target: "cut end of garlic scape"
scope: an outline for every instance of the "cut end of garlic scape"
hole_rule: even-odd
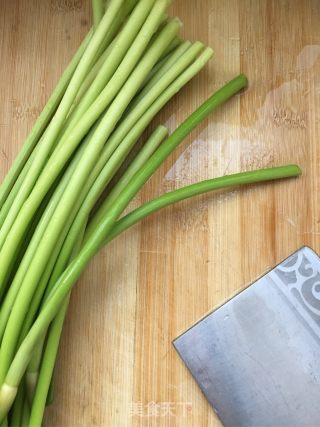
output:
[[[16,387],[11,386],[7,384],[3,384],[0,389],[0,423],[1,423],[8,413],[15,399],[17,392],[18,388]]]

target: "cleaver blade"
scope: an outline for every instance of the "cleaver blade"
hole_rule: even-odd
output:
[[[237,295],[201,320],[172,342],[174,346],[223,424],[228,427],[320,427],[320,259],[314,251],[307,247],[303,247]]]

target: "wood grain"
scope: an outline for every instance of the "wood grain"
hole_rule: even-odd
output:
[[[170,189],[205,178],[238,171],[291,162],[301,165],[304,175],[299,179],[212,194],[182,203],[157,214],[127,232],[95,258],[74,291],[64,333],[55,379],[55,401],[47,412],[47,426],[144,426],[211,427],[220,425],[215,415],[172,347],[172,340],[199,318],[302,245],[309,245],[320,252],[319,173],[320,160],[319,137],[320,109],[320,3],[316,0],[228,0],[223,2],[216,0],[177,0],[170,10],[184,21],[183,36],[192,40],[198,39],[215,48],[215,56],[206,69],[185,88],[152,123],[165,123],[172,129],[215,89],[241,71],[249,76],[250,88],[229,102],[193,133],[147,184],[134,203],[141,202]],[[0,172],[3,177],[62,71],[89,27],[91,18],[89,0],[0,0],[0,29],[0,86],[2,101],[0,112]]]

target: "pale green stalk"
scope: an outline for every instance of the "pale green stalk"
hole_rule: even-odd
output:
[[[119,12],[118,12],[116,17],[111,25],[107,34],[103,42],[97,52],[95,56],[94,65],[101,55],[106,49],[112,41],[119,31],[122,25],[124,17],[126,16],[124,4],[123,4]]]
[[[93,20],[94,29],[96,30],[104,14],[104,4],[103,0],[92,0],[92,4]]]
[[[284,166],[239,173],[209,180],[194,184],[171,192],[149,202],[136,209],[118,221],[117,222],[103,244],[107,244],[121,233],[147,216],[165,207],[182,200],[202,194],[206,192],[236,186],[243,185],[272,180],[298,176],[301,172],[299,168],[295,165]],[[37,391],[32,409],[33,422],[30,424],[37,426],[41,424],[47,395],[53,371],[62,329],[63,322],[66,312],[69,299],[69,294],[52,324],[41,368]]]
[[[45,405],[54,366],[55,356],[57,353],[63,323],[67,308],[69,296],[67,298],[67,305],[64,303],[58,315],[54,320],[48,334],[48,339],[45,352],[43,356],[43,361],[40,372],[40,384],[35,397],[33,411],[35,410],[38,415],[39,419],[41,419],[39,412],[44,410]],[[149,158],[167,134],[167,129],[160,125],[151,136],[130,165],[122,177],[115,186],[113,191],[107,199],[113,198],[124,189],[134,175]],[[70,259],[74,258],[81,246],[86,224],[86,220],[82,225],[82,229],[77,228],[77,233],[72,239],[68,238],[68,248],[65,244],[61,251],[45,294],[48,295],[50,288],[50,283],[53,285],[61,274],[68,263]],[[35,353],[32,358],[26,374],[26,380],[31,390],[38,379],[40,363],[42,359],[42,351],[45,335],[42,340],[38,345]]]
[[[105,59],[95,78],[88,89],[84,94],[68,119],[64,136],[58,145],[62,145],[64,141],[71,129],[77,124],[79,120],[92,104],[103,90],[114,74],[117,68],[127,53],[129,48],[131,52],[136,52],[132,58],[128,55],[124,66],[122,64],[123,76],[121,78],[121,70],[117,72],[113,80],[114,81],[118,80],[117,88],[120,88],[123,83],[138,60],[144,49],[146,44],[144,43],[140,49],[136,49],[134,45],[130,48],[134,39],[140,30],[156,0],[140,0],[137,7],[133,11],[124,27],[113,43],[109,53]],[[159,24],[159,18],[157,15],[161,11],[158,6],[156,12],[154,12],[154,18]],[[141,34],[140,38],[135,41],[136,47],[141,41]],[[110,90],[110,86],[112,83],[105,89],[106,94]],[[117,92],[113,91],[114,95]],[[154,25],[152,21],[152,26]]]
[[[6,200],[7,197],[29,157],[34,149],[55,111],[66,89],[83,54],[86,49],[92,35],[92,31],[90,31],[85,38],[75,54],[73,58],[65,70],[41,113],[16,158],[0,187],[0,209],[1,209]]]
[[[174,95],[189,81],[200,71],[212,56],[213,52],[210,48],[206,48],[201,54],[177,79],[173,81],[167,89],[163,91],[163,92],[151,106],[148,106],[148,108],[138,122],[143,129],[152,119],[155,115],[166,103],[170,98]],[[119,125],[112,138],[121,138],[126,132],[127,126],[131,127],[131,120],[133,120],[134,112],[139,111],[138,106],[125,118],[124,122]],[[95,219],[91,219],[87,228],[84,239],[85,242],[88,236],[95,228],[95,227],[101,218],[95,217]]]
[[[21,420],[23,408],[25,392],[24,394],[24,387],[22,383],[19,388],[17,396],[13,405],[13,407],[11,411],[10,423],[10,427],[21,427]]]
[[[46,396],[42,396],[43,390],[40,392],[40,396],[34,398],[34,393],[38,384],[40,365],[42,363],[41,370],[46,372],[46,378],[48,375],[48,367],[46,358],[51,359],[52,355],[57,353],[59,344],[60,337],[62,330],[62,325],[60,326],[61,320],[63,324],[69,302],[70,294],[67,297],[58,314],[50,326],[47,338],[45,334],[35,350],[27,370],[25,379],[28,389],[29,396],[33,402],[34,406],[38,406],[35,400],[39,399],[42,401],[43,397],[45,397],[44,405],[47,400],[47,394],[49,389],[49,383],[46,395]],[[78,235],[69,260],[74,258],[78,253],[80,249],[86,225],[85,222]],[[46,355],[42,355],[44,343],[46,346]],[[52,365],[52,368],[49,382],[51,381],[54,365]],[[45,374],[40,372],[40,376]],[[51,337],[52,333],[54,337]]]
[[[25,380],[28,391],[28,396],[34,407],[39,407],[39,402],[44,405],[46,404],[54,367],[54,363],[58,349],[63,324],[70,298],[70,293],[69,293],[58,314],[50,326],[47,338],[45,333],[35,350],[32,358],[26,372]],[[86,222],[79,233],[71,254],[71,260],[78,254],[82,241],[86,225]],[[50,380],[45,395],[43,395],[44,391],[43,387],[47,384],[42,384],[44,375],[47,379],[50,371]],[[43,346],[46,345],[45,353],[43,356]],[[38,388],[36,397],[33,396],[38,386]],[[40,382],[39,379],[39,373],[40,375]]]
[[[59,347],[59,344],[65,317],[70,299],[70,294],[68,294],[61,307],[48,332],[48,339],[44,350],[43,361],[41,365],[40,376],[36,373],[31,373],[27,374],[27,381],[37,379],[37,383],[33,397],[33,402],[31,410],[30,423],[31,427],[41,426],[42,421],[51,380]],[[48,374],[50,374],[50,378],[48,382]],[[39,356],[43,356],[41,352]]]
[[[26,229],[41,201],[79,143],[107,106],[112,100],[122,85],[121,76],[127,77],[140,56],[140,51],[148,43],[147,30],[152,33],[152,29],[156,27],[159,19],[158,13],[165,9],[167,2],[166,0],[158,0],[141,30],[115,74],[119,78],[112,78],[105,89],[111,87],[109,91],[104,90],[99,96],[95,102],[82,118],[78,125],[69,136],[63,145],[53,153],[37,182],[34,186],[32,192],[23,206],[9,233],[8,238],[0,253],[0,265],[2,265],[0,272],[0,298],[4,288],[4,284],[10,268],[10,262],[23,236]],[[178,27],[177,23],[174,19],[170,24],[168,24],[152,47],[147,51],[152,53],[145,59],[152,62],[154,57],[158,58],[157,47],[162,54],[162,45],[166,46],[172,37],[170,33],[175,34]],[[130,78],[131,86],[138,89],[140,83],[133,85],[131,76]],[[140,60],[142,65],[137,66],[137,71],[144,67],[144,61]],[[98,34],[99,30],[97,30],[92,39]],[[143,76],[147,73],[143,70],[141,70]],[[105,22],[103,18],[99,27]],[[137,82],[140,82],[138,75]],[[118,111],[114,106],[113,110]],[[125,65],[129,68],[124,69]]]
[[[0,343],[3,337],[4,331],[14,303],[24,278],[40,242],[56,208],[75,169],[78,162],[82,155],[84,150],[84,146],[81,146],[61,180],[58,186],[49,202],[47,207],[33,235],[32,239],[22,260],[17,272],[2,304],[0,312]]]
[[[167,73],[175,69],[178,60],[182,58],[187,58],[183,54],[187,51],[192,57],[192,61],[197,56],[204,47],[203,43],[197,42],[193,44],[189,41],[185,41],[170,54],[168,56],[165,60],[162,65],[152,76],[148,81],[143,88],[130,104],[129,111],[132,111],[141,101],[148,93],[159,81],[162,77],[166,77]],[[178,75],[175,76],[178,77]]]
[[[63,267],[68,260],[73,247],[83,223],[86,223],[86,218],[91,210],[92,206],[88,207],[87,194],[96,178],[96,174],[91,174],[73,210],[62,233],[60,233],[60,243],[57,243],[46,267],[46,269],[36,290],[28,309],[28,312],[24,321],[20,339],[23,339],[31,326],[34,317],[37,311],[43,294],[45,289],[47,294],[51,286],[55,282],[56,274],[60,275],[62,270],[61,263],[62,262]],[[117,167],[113,167],[109,176],[112,177],[117,169],[123,161],[123,157],[127,155],[133,145],[141,134],[138,128],[138,132],[130,132],[127,137],[120,144],[128,147],[126,154],[123,151],[118,162]],[[150,146],[160,142],[164,136],[164,127],[159,127],[151,137],[143,150],[142,148],[141,156],[146,156]],[[51,274],[53,263],[56,263],[48,284],[47,283],[48,274]],[[60,252],[61,242],[65,237],[68,232],[68,236],[63,245],[63,248]],[[95,202],[100,193],[95,193]],[[57,255],[60,250],[59,259],[56,261]],[[136,159],[139,161],[140,156]],[[132,168],[136,162],[134,161]],[[73,227],[70,229],[71,223]],[[100,174],[98,169],[97,174]],[[76,220],[74,215],[77,215]],[[78,211],[81,206],[80,212]],[[132,170],[130,166],[129,170]],[[87,209],[82,208],[87,207]]]
[[[6,218],[15,199],[18,193],[20,188],[26,177],[29,171],[31,166],[37,150],[37,145],[33,150],[19,174],[15,182],[6,198],[6,199],[2,206],[0,213],[0,227],[1,227]]]
[[[105,62],[108,57],[109,57],[110,53],[111,52],[115,42],[115,40],[113,40],[103,52],[99,58],[89,71],[78,92],[76,98],[74,102],[75,105],[79,103],[79,102],[90,86],[96,77],[102,66]],[[120,37],[119,36],[118,34],[116,38]],[[63,131],[65,130],[64,128]]]
[[[282,166],[263,169],[223,176],[218,178],[211,179],[187,186],[182,188],[165,194],[140,206],[116,222],[115,225],[102,245],[108,244],[120,234],[146,217],[174,203],[211,191],[238,186],[246,185],[285,178],[296,177],[301,174],[300,168],[295,165]]]
[[[29,404],[27,398],[28,397],[25,397],[23,405],[23,408],[21,422],[21,427],[29,427],[30,411]],[[41,427],[41,423],[40,426]]]
[[[57,206],[75,170],[77,165],[83,154],[86,145],[92,135],[98,124],[96,124],[87,136],[72,160],[68,168],[61,179],[42,216],[20,265],[3,303],[0,313],[0,342],[3,337],[4,332],[15,301],[22,285],[27,271],[34,256],[41,240],[51,220]],[[32,324],[33,319],[37,311],[47,283],[54,266],[55,260],[58,255],[66,234],[73,221],[73,217],[71,214],[66,223],[66,231],[58,236],[57,241],[50,258],[42,275],[36,291],[28,308],[28,311],[24,320],[19,340],[23,339]],[[81,200],[78,200],[78,208],[81,204]],[[74,215],[76,214],[77,210],[75,210]]]
[[[90,212],[102,191],[102,187],[100,187],[100,191],[94,193],[94,197],[89,197],[93,190],[90,190],[77,215],[74,221],[62,248],[46,290],[45,298],[49,294],[50,290],[62,273],[68,262],[72,251],[80,231],[87,222],[87,219]],[[139,153],[128,168],[123,176],[115,186],[113,190],[108,197],[114,200],[115,194],[118,194],[122,191],[133,176],[148,159],[165,137],[168,132],[166,128],[162,126],[157,127]],[[114,176],[114,172],[119,168],[121,162],[118,162],[117,167],[109,175],[109,179]],[[108,170],[111,170],[110,164]],[[138,138],[134,138],[135,141]]]
[[[158,89],[146,95],[148,102],[141,103],[142,109],[137,108],[136,114],[132,116],[133,120],[128,120],[126,125],[125,130],[130,132],[126,136],[122,141],[123,132],[116,132],[105,147],[99,160],[86,183],[73,211],[77,213],[80,208],[77,218],[69,232],[70,219],[73,220],[73,215],[69,217],[63,236],[69,231],[68,238],[64,244],[66,251],[71,250],[74,240],[78,234],[82,224],[86,219],[102,191],[113,176],[131,149],[134,144],[157,111],[163,106],[164,102],[170,99],[177,89],[172,87],[170,91],[163,93],[163,85],[159,85]],[[32,323],[33,317],[37,309],[43,293],[46,282],[45,278],[47,275],[45,272],[29,307],[27,317],[24,322],[24,326],[21,337],[25,335]],[[185,54],[185,58],[175,64],[175,70],[170,79],[164,79],[168,84],[176,76],[194,59],[203,46],[196,42],[195,45]],[[148,109],[149,103],[158,98],[161,93],[163,98],[157,104],[156,108],[152,108],[147,116],[147,120],[143,117],[132,127],[134,121],[138,118],[140,113]],[[193,73],[198,72],[200,68],[204,65],[204,61],[200,61],[197,67],[193,69]],[[54,282],[56,277],[53,272],[46,292]],[[63,249],[58,257],[63,260],[67,259]],[[57,261],[55,271],[60,271],[60,261]],[[55,262],[55,255],[52,253],[50,261]],[[113,153],[112,159],[108,162],[109,157]],[[187,72],[188,78],[191,78],[191,74]],[[49,265],[46,270],[50,270],[51,266]],[[55,253],[56,251],[59,246],[55,246]],[[118,149],[113,151],[121,143]],[[90,189],[94,182],[94,188]],[[183,84],[187,81],[183,79]]]
[[[126,0],[125,5],[125,13],[127,14],[131,13],[131,12],[138,2],[138,0]]]
[[[106,174],[108,174],[110,165],[106,164],[113,152],[119,160],[125,154],[128,144],[126,140],[130,135],[130,140],[138,138],[156,114],[169,100],[178,91],[195,75],[196,75],[212,56],[212,50],[208,48],[190,65],[189,65],[196,57],[202,48],[202,44],[197,42],[185,52],[168,73],[159,80],[138,104],[135,109],[128,114],[119,125],[110,138],[105,146],[92,174],[97,177],[100,172],[99,180],[96,185],[104,186],[104,184],[98,184],[98,182],[102,183],[106,179],[100,171],[104,168]],[[116,155],[115,149],[118,150]]]
[[[173,51],[185,42],[184,41],[178,37],[176,37],[171,43],[163,54],[162,56],[158,62],[153,68],[145,80],[143,87],[149,82],[154,75],[163,65],[168,59],[171,54],[175,52]]]
[[[94,62],[91,68],[88,72],[85,78],[78,91],[72,107],[69,113],[69,116],[72,111],[75,105],[79,102],[81,98],[88,88],[96,76],[101,66],[104,62],[114,43],[119,34],[118,33],[121,28],[122,23],[123,19],[122,9],[112,24],[109,31],[96,55]]]
[[[9,366],[14,353],[17,341],[25,315],[37,284],[53,251],[57,238],[60,234],[69,215],[93,167],[97,161],[104,143],[114,128],[129,103],[139,88],[145,77],[158,59],[164,49],[168,45],[179,29],[180,25],[177,21],[173,21],[167,25],[132,73],[105,115],[85,150],[54,214],[54,218],[48,226],[29,267],[9,318],[2,342],[0,353],[0,379],[4,377],[6,370]]]
[[[30,424],[33,425],[41,424],[41,422],[50,391],[52,392],[52,379],[63,326],[69,303],[71,293],[69,292],[57,315],[50,326],[47,338],[44,336],[42,340],[37,347],[26,373],[26,381],[31,389],[30,394],[32,397],[32,411]],[[79,252],[84,234],[86,223],[85,223],[79,233],[71,254],[71,259],[73,259]],[[44,343],[46,344],[43,356],[42,354]]]
[[[176,87],[172,88],[168,91],[163,91],[164,87],[170,84],[174,79],[196,56],[202,48],[201,44],[195,43],[188,51],[181,60],[177,62],[170,73],[155,85],[140,103],[135,112],[123,123],[125,126],[120,125],[105,147],[99,160],[91,174],[83,191],[86,196],[85,200],[80,196],[82,202],[80,210],[69,234],[72,243],[71,235],[75,238],[81,225],[86,219],[94,205],[100,196],[103,190],[114,175],[140,135],[155,114],[163,105],[176,91]],[[193,73],[198,71],[206,62],[202,58],[193,70]],[[147,116],[143,116],[135,123],[143,111],[147,111]],[[149,109],[150,105],[156,99],[156,105]],[[124,132],[130,131],[126,137],[122,140]],[[113,147],[123,140],[115,151]],[[207,53],[206,59],[208,60],[211,55],[211,51],[209,56]],[[191,74],[187,72],[187,76],[190,78]]]
[[[28,386],[30,395],[32,398],[32,407],[30,424],[33,426],[38,424],[41,425],[41,422],[47,401],[53,374],[54,368],[59,346],[60,339],[64,322],[68,307],[71,293],[69,293],[66,298],[59,311],[49,328],[47,338],[44,334],[43,338],[37,347],[26,373],[26,382]],[[78,253],[81,246],[86,224],[85,223],[78,236],[70,258],[73,259]],[[45,343],[45,349],[43,354],[43,347]]]
[[[63,301],[70,291],[73,285],[87,264],[110,232],[119,215],[153,173],[188,133],[192,131],[196,125],[204,119],[211,111],[224,102],[240,89],[246,85],[248,80],[243,76],[239,76],[211,97],[182,124],[157,150],[150,159],[136,175],[127,187],[120,195],[116,204],[112,206],[97,228],[95,233],[91,236],[78,255],[70,264],[58,281],[55,290],[39,315],[15,356],[6,375],[5,383],[0,387],[0,421],[5,417],[15,398],[18,386],[32,355],[35,345],[43,334],[58,311]]]
[[[166,127],[160,125],[156,129],[145,144],[138,153],[134,159],[109,193],[106,198],[104,203],[106,203],[110,206],[115,202],[118,196],[126,187],[130,182],[133,177],[151,156],[155,150],[160,144],[163,140],[168,134],[168,131]]]
[[[96,77],[102,66],[109,55],[115,43],[119,38],[121,32],[116,35],[116,36],[100,56],[97,61],[89,72],[86,78],[80,88],[76,97],[75,104],[78,104],[80,100],[88,89]],[[166,56],[168,52],[170,52],[176,47],[181,44],[181,40],[179,37],[175,37],[168,47],[165,50],[159,60],[163,59],[162,56]],[[127,23],[128,18],[127,18],[125,23]]]
[[[98,125],[98,122],[87,136],[62,179],[51,200],[50,199],[51,206],[48,207],[32,241],[32,245],[28,251],[28,258],[23,259],[25,270],[19,271],[19,275],[15,279],[16,283],[13,283],[15,291],[10,299],[4,301],[3,308],[0,314],[0,337],[2,338],[4,330],[13,306],[18,291],[22,284],[24,276],[45,231],[51,219],[55,209],[70,179],[73,174],[78,163],[83,154],[85,146],[91,138]],[[24,319],[20,335],[19,342],[22,341],[32,325],[33,320],[38,310],[49,279],[66,236],[71,226],[85,195],[81,194],[77,200],[72,211],[66,221],[62,232],[60,233],[44,271],[38,284],[28,308],[28,311]]]
[[[73,243],[83,223],[87,218],[89,214],[105,187],[114,175],[140,135],[155,114],[170,98],[178,90],[176,85],[170,87],[170,83],[178,76],[198,54],[203,46],[199,43],[195,43],[175,64],[168,75],[159,80],[145,97],[147,99],[142,99],[132,116],[125,119],[122,129],[120,125],[105,147],[97,164],[91,174],[83,191],[86,196],[84,200],[81,196],[81,206],[64,245],[66,251],[70,251],[73,246]],[[211,52],[209,49],[205,54],[206,62],[203,57],[198,59],[192,66],[192,73],[189,67],[178,83],[178,89],[196,73],[200,70],[211,56]],[[51,284],[55,282],[56,274],[53,274],[46,292],[50,290]],[[135,124],[135,122],[143,111],[147,112],[147,116],[143,115]],[[62,260],[67,259],[63,249],[61,253]],[[60,272],[60,262],[58,261],[55,268]],[[114,152],[113,148],[122,140],[122,142]],[[149,107],[153,100],[156,100],[156,105]],[[126,131],[130,131],[125,138],[121,140]],[[169,85],[169,90],[163,91],[164,87]]]
[[[119,9],[120,9],[122,0],[112,0],[109,9],[111,13],[106,13],[98,28],[91,38],[77,66],[67,87],[60,103],[49,125],[32,165],[31,173],[28,174],[19,191],[12,205],[9,213],[0,230],[0,248],[3,248],[4,242],[24,202],[30,193],[45,163],[57,136],[70,109],[80,86],[92,64],[94,57]]]
[[[106,184],[112,177],[122,162],[124,157],[128,154],[136,140],[137,140],[145,127],[147,126],[148,122],[144,121],[142,128],[139,122],[133,127],[125,139],[122,141],[114,161],[105,165],[104,171],[107,176],[103,179],[103,174],[99,178],[100,188],[95,183],[95,193],[87,200],[83,203],[84,200],[93,183],[110,156],[113,150],[107,150],[105,149],[112,146],[108,143],[104,150],[104,154],[100,158],[98,163],[90,175],[90,176],[73,210],[76,214],[81,205],[81,214],[77,217],[78,227],[85,220],[93,206]],[[23,337],[30,327],[35,312],[41,299],[46,282],[45,276],[49,273],[44,273],[41,282],[38,286],[28,311],[27,317],[24,322],[24,327],[21,336]],[[187,60],[183,62],[185,66],[197,53],[200,48],[195,45],[191,52],[192,56],[188,55]],[[63,237],[69,230],[70,219],[73,220],[73,215],[68,218],[68,223],[65,228],[67,230],[62,233]],[[152,97],[148,95],[149,102],[163,91],[161,86],[156,94]],[[178,75],[181,70],[181,63],[176,64],[176,74]],[[113,147],[116,147],[120,141],[120,138],[117,139],[113,138]],[[73,232],[78,233],[78,228],[75,223],[73,227]],[[52,254],[50,260],[53,264],[56,255]],[[45,271],[51,271],[50,263]],[[131,127],[131,123],[128,123],[127,130]],[[60,246],[56,245],[55,253]],[[110,153],[108,156],[105,155],[106,151]],[[149,121],[152,119],[149,115]]]
[[[47,189],[40,198],[37,207],[30,212],[30,203],[26,200],[30,192],[35,190],[35,182],[47,159],[47,157],[58,133],[87,71],[90,67],[94,56],[106,33],[111,22],[121,5],[121,1],[116,0],[112,0],[109,8],[110,14],[106,13],[97,30],[93,35],[73,75],[59,106],[46,131],[46,134],[40,145],[30,171],[22,185],[6,219],[0,231],[0,247],[2,246],[0,253],[0,265],[2,266],[0,272],[0,301],[5,289],[5,282],[11,267],[11,261],[36,209],[50,187],[53,181],[47,185]],[[29,217],[23,212],[25,211],[29,212]]]
[[[194,59],[203,46],[196,42],[193,47],[189,49],[183,58],[179,62],[175,64],[174,72],[162,79],[162,84],[158,86],[157,91],[147,95],[148,101],[140,103],[140,107],[135,110],[135,114],[131,115],[115,134],[108,143],[92,174],[94,176],[85,184],[84,193],[86,195],[94,179],[100,172],[103,166],[123,137],[125,132],[132,128],[128,137],[123,140],[122,145],[125,149],[130,150],[133,143],[140,135],[152,118],[172,96],[192,77],[196,74],[205,63],[201,57],[197,64],[192,65],[191,74],[189,70],[181,77],[178,87],[170,87],[169,91],[162,93],[164,86],[174,79],[189,62]],[[83,221],[105,185],[105,181],[100,178],[100,188],[98,188],[88,208],[88,203],[82,207],[82,216]],[[161,92],[162,96],[153,108],[148,111],[146,119],[136,122],[141,112],[148,109],[150,102],[157,97]],[[106,166],[105,170],[107,174],[107,180],[113,176],[113,172]],[[127,154],[127,151],[119,150],[118,159],[120,159]],[[37,307],[40,296],[33,301]],[[79,197],[80,207],[84,197]],[[169,68],[166,63],[164,65],[165,70]],[[172,63],[172,59],[169,57],[168,62]],[[42,287],[39,287],[39,294],[41,291]],[[30,322],[25,322],[26,327]],[[210,55],[206,55],[208,60]],[[161,70],[159,76],[163,74]],[[29,313],[34,312],[31,309]],[[130,143],[130,137],[132,142]],[[128,146],[128,149],[124,147]]]
[[[184,40],[183,40],[178,36],[176,36],[164,51],[160,58],[160,60],[162,60],[176,48],[181,44],[182,44]]]

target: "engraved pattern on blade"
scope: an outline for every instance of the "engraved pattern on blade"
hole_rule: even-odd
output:
[[[295,306],[303,317],[320,338],[320,267],[319,258],[308,248],[303,248],[291,256],[281,264],[269,273],[275,283],[285,294]],[[298,301],[299,306],[296,305]],[[295,301],[291,297],[293,296]]]

